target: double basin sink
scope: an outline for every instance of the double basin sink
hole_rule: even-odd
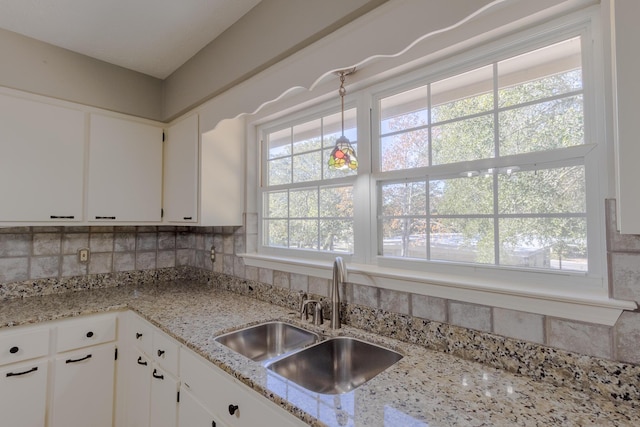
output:
[[[222,344],[252,360],[264,363],[269,370],[289,380],[310,391],[325,394],[339,394],[348,392],[365,383],[401,359],[402,355],[394,351],[359,339],[348,337],[336,337],[323,340],[321,335],[285,322],[274,321],[260,324],[218,336],[214,339]]]

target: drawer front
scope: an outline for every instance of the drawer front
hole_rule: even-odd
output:
[[[62,352],[108,342],[115,340],[116,336],[116,314],[103,315],[67,320],[61,323],[58,327],[57,344],[56,348],[58,352]]]
[[[171,338],[158,330],[155,330],[153,334],[153,348],[151,356],[162,368],[168,371],[171,375],[178,376],[179,344]]]
[[[152,339],[154,327],[144,319],[133,313],[129,313],[129,327],[127,327],[128,335],[127,339],[140,350],[147,355],[151,356],[153,348],[153,344]]]
[[[11,331],[7,331],[0,334],[0,365],[12,363],[44,356],[48,354],[49,350],[49,328],[43,328],[29,329],[23,329],[19,332]]]

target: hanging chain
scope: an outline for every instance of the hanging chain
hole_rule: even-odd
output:
[[[342,132],[342,136],[344,136],[344,97],[346,93],[346,90],[344,86],[345,78],[345,73],[343,70],[340,74],[340,80],[341,84],[339,90],[339,94],[341,98],[341,116]]]

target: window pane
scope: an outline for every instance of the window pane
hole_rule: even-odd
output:
[[[291,220],[290,222],[290,231],[289,246],[290,248],[309,249],[318,249],[318,220]]]
[[[319,151],[293,156],[293,183],[312,181],[321,179],[321,173],[322,167],[321,163],[322,159],[321,157],[322,153]]]
[[[582,213],[586,211],[586,195],[584,166],[573,167],[511,173],[511,175],[501,174],[498,179],[499,187],[499,212],[506,214],[541,213]]]
[[[269,134],[267,138],[268,140],[268,156],[270,159],[278,157],[286,156],[291,154],[291,128],[287,128],[280,131],[274,132]]]
[[[310,190],[300,190],[290,191],[290,197],[289,216],[292,218],[317,218],[318,214],[318,193],[316,189]]]
[[[488,115],[470,119],[462,120],[433,127],[432,134],[433,158],[433,164],[443,164],[488,158],[494,157],[494,125],[493,116]]]
[[[416,258],[426,259],[426,219],[417,218],[398,218],[394,219],[384,219],[382,222],[383,240],[382,255],[389,256]]]
[[[387,216],[421,215],[426,217],[426,184],[423,180],[422,182],[412,182],[389,184],[381,186],[381,193],[382,215]]]
[[[467,178],[467,177],[442,180],[435,180],[430,182],[430,213],[433,215],[458,215],[493,214],[493,176],[478,175],[480,176]]]
[[[411,129],[417,127],[428,125],[428,86],[422,86],[396,95],[385,98],[380,101],[381,127],[381,134]]]
[[[563,270],[588,271],[587,256],[586,219],[582,218],[510,218],[500,220],[500,250],[501,264],[505,265]]]
[[[277,192],[265,193],[264,198],[265,199],[264,216],[268,218],[288,218],[288,193],[284,191]]]
[[[502,112],[499,114],[500,136],[500,154],[503,156],[545,150],[561,148],[584,144],[584,117],[582,96],[575,96],[566,98],[545,102]]]
[[[424,129],[382,138],[381,145],[381,171],[398,170],[429,166],[428,149],[428,131]]]
[[[265,220],[263,223],[263,241],[266,246],[283,247],[288,247],[288,220]]]
[[[276,185],[287,184],[291,182],[291,158],[289,157],[282,158],[268,161],[267,165],[268,169],[268,185]]]
[[[354,240],[353,229],[353,220],[320,220],[320,234],[321,250],[346,253],[353,253]]]
[[[463,117],[491,110],[493,109],[493,66],[490,65],[436,82],[431,84],[432,108],[432,122],[434,123]]]
[[[581,44],[579,38],[575,38],[527,53],[498,63],[499,107],[505,107],[546,98],[582,89],[581,54]]]
[[[430,240],[430,259],[435,260],[470,263],[491,264],[495,263],[493,219],[440,218],[432,220],[430,225],[431,229]]]
[[[353,190],[351,186],[346,187],[330,187],[320,189],[320,216],[325,218],[338,217],[353,217]]]
[[[321,123],[320,118],[303,124],[294,126],[293,129],[293,153],[301,153],[319,149],[321,146]]]
[[[341,118],[341,113],[338,113],[324,117],[323,122],[323,146],[333,148],[337,139],[341,136],[342,129]],[[344,134],[353,145],[353,141],[357,141],[357,110],[353,108],[351,109],[345,110],[344,117],[345,122],[344,127]]]

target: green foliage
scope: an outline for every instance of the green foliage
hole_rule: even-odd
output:
[[[586,268],[585,174],[583,166],[506,173],[494,170],[472,177],[451,177],[429,181],[428,201],[425,190],[426,180],[402,183],[386,183],[381,186],[383,237],[386,241],[383,254],[410,257],[427,257],[426,251],[417,250],[415,242],[426,242],[429,234],[431,259],[550,268]],[[424,111],[415,111],[387,120],[385,124],[391,131],[404,131],[395,135],[387,151],[401,154],[382,159],[383,170],[397,170],[494,158],[498,153],[502,156],[546,150],[556,150],[584,143],[584,119],[582,94],[574,94],[581,89],[581,72],[574,70],[499,90],[499,105],[509,108],[498,113],[498,147],[495,146],[493,95],[481,94],[451,101],[434,107],[432,112],[431,151],[432,159],[428,159],[428,129],[423,126]],[[429,229],[412,226],[419,218],[430,218]],[[567,264],[567,257],[578,259],[577,264]],[[498,243],[500,260],[495,258]]]

